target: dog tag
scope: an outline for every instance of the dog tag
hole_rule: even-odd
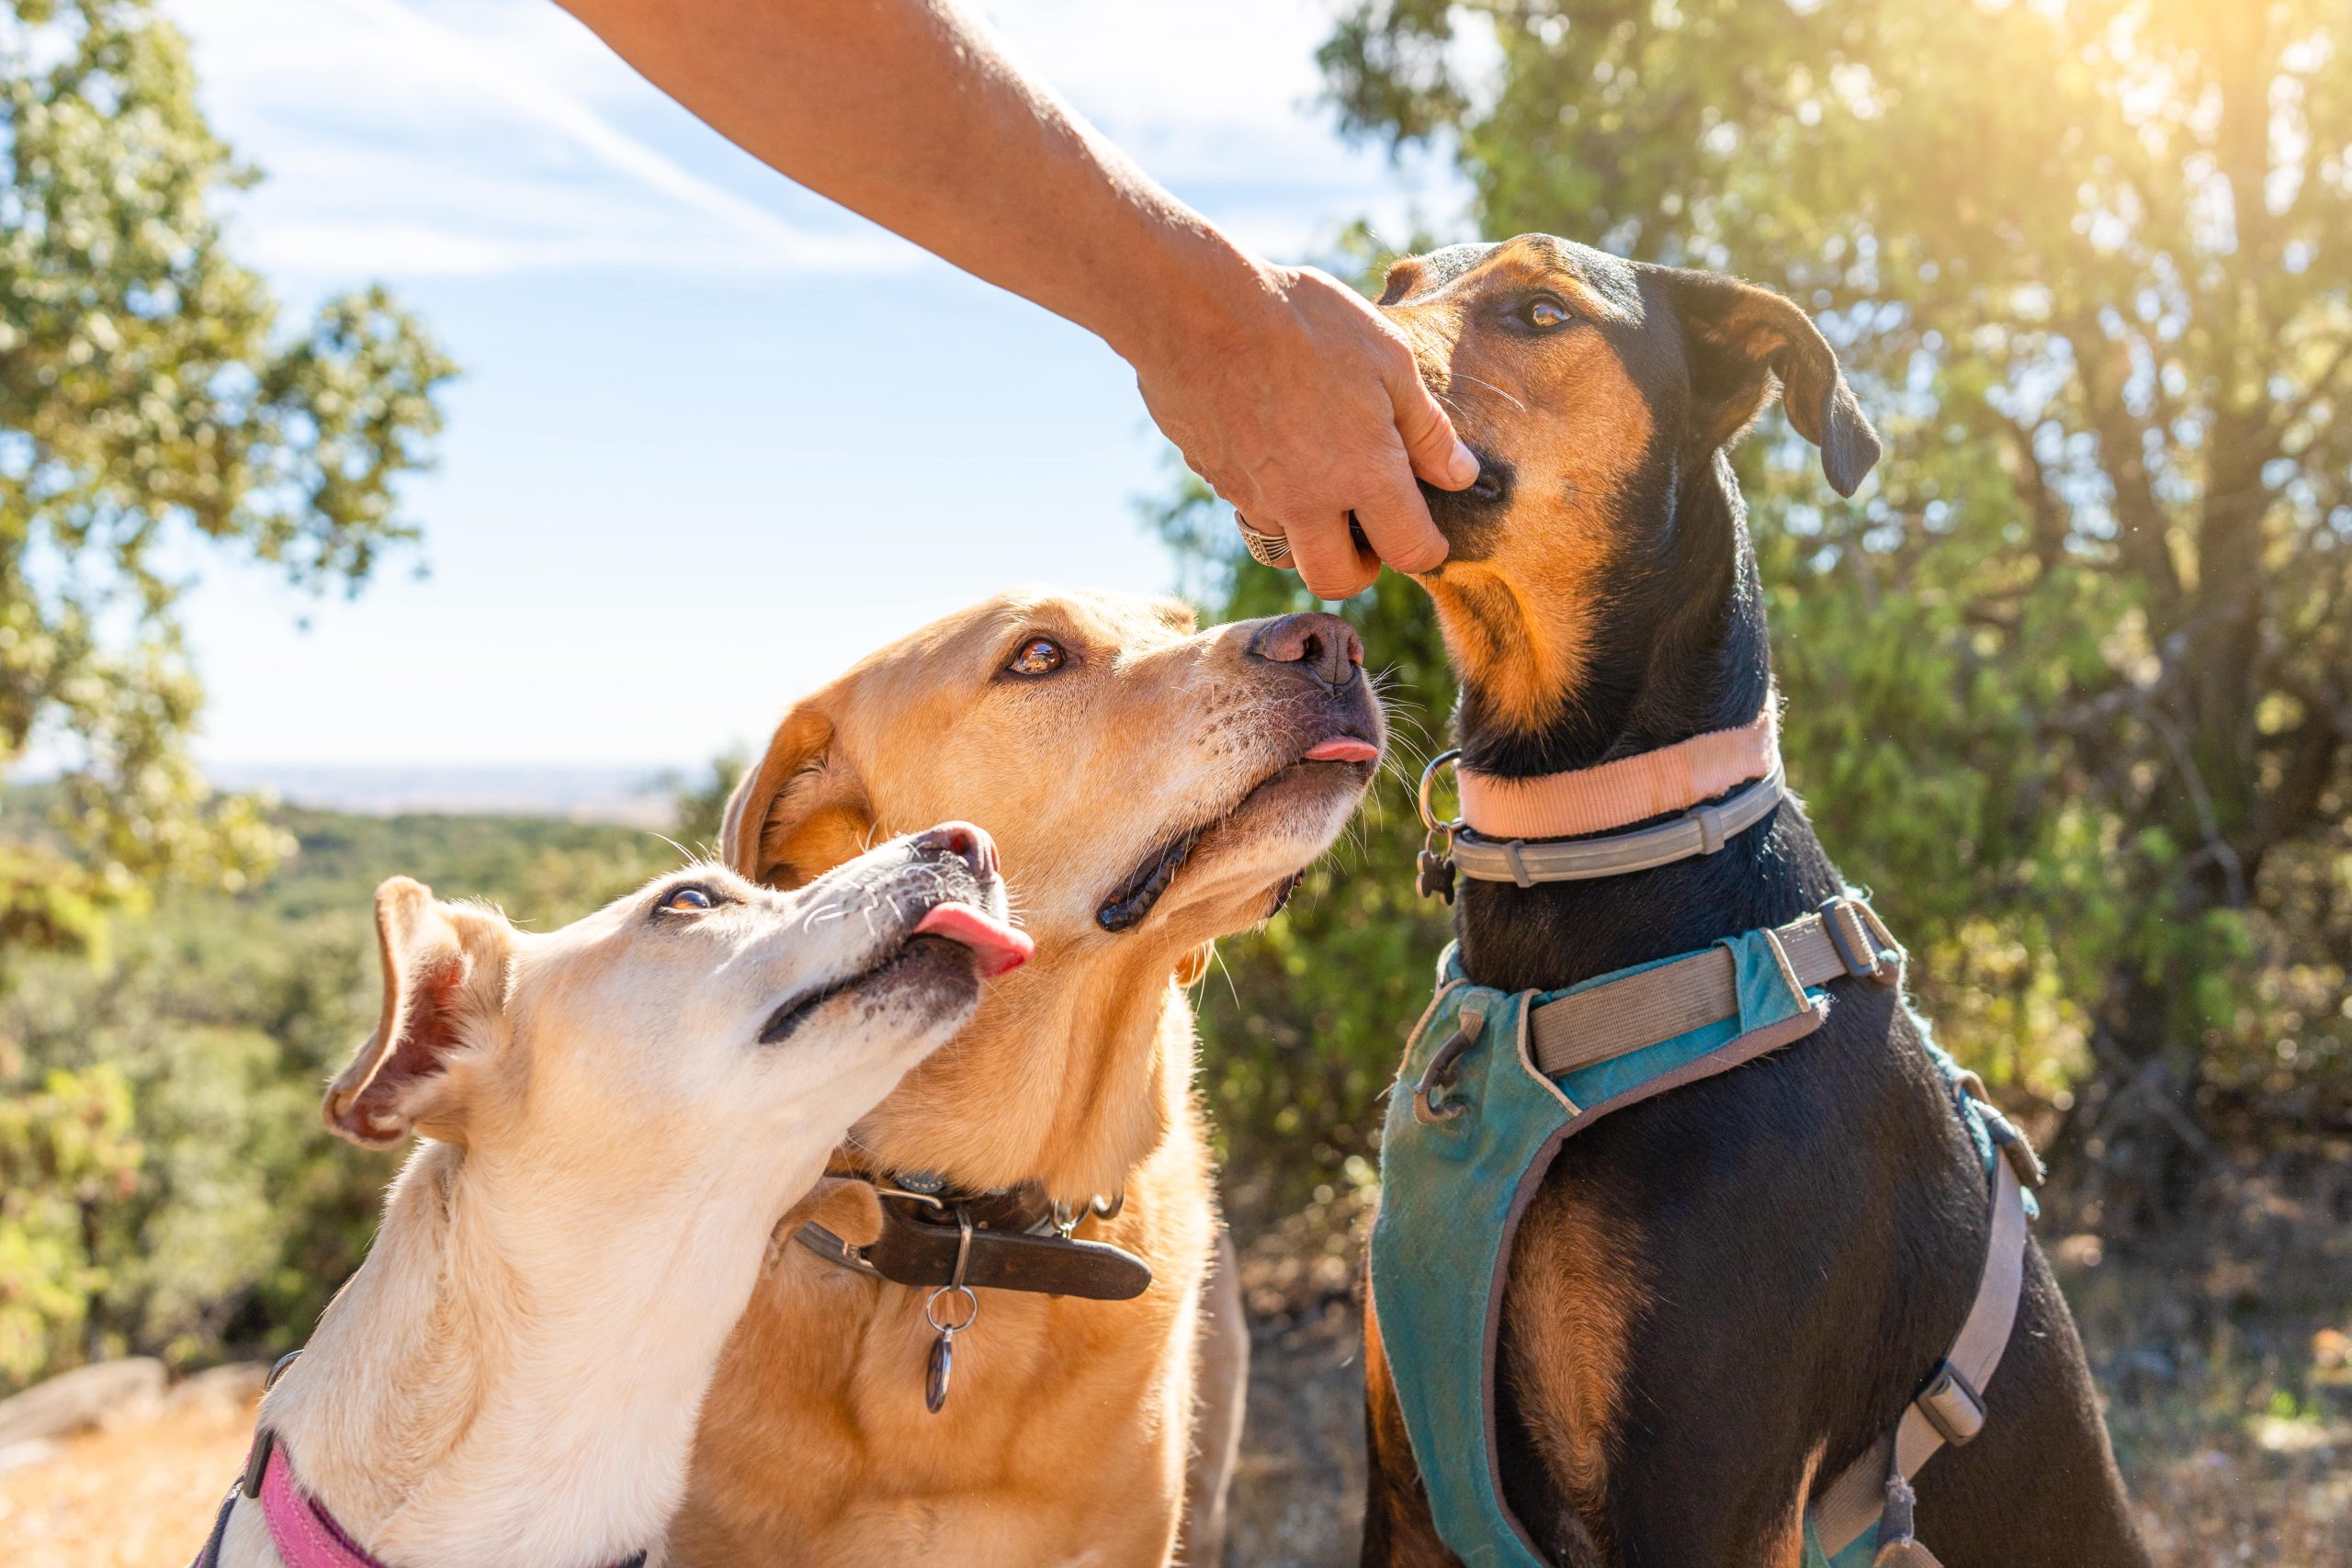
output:
[[[937,1337],[928,1357],[925,1387],[925,1404],[930,1414],[937,1415],[946,1401],[953,1371],[955,1336],[971,1327],[978,1316],[979,1298],[961,1281],[968,1252],[960,1256],[956,1272],[957,1282],[934,1291],[925,1302],[925,1320]],[[965,1309],[960,1320],[943,1322],[938,1310],[944,1297],[961,1296]],[[967,1236],[970,1224],[966,1216]]]
[[[948,1393],[954,1360],[953,1333],[941,1333],[935,1340],[928,1358],[925,1400],[928,1412],[936,1415],[943,1408]]]
[[[1436,897],[1450,906],[1454,900],[1455,867],[1450,856],[1426,848],[1418,853],[1417,891],[1421,897]]]

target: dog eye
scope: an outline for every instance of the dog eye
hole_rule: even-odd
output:
[[[1007,672],[1029,676],[1038,676],[1052,673],[1064,666],[1067,657],[1064,649],[1052,639],[1041,637],[1028,639],[1019,649],[1005,667]]]
[[[1527,324],[1539,331],[1554,330],[1568,323],[1571,316],[1564,303],[1551,296],[1539,296],[1525,306],[1521,313]]]
[[[666,911],[691,911],[707,910],[715,907],[717,901],[708,890],[699,886],[688,885],[669,890],[657,904],[657,909]]]

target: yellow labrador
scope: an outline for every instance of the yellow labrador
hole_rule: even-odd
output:
[[[672,1550],[691,1564],[1091,1564],[1155,1568],[1170,1559],[1191,1489],[1190,1562],[1212,1562],[1247,1351],[1228,1270],[1204,1340],[1204,1298],[1218,1233],[1194,1077],[1193,1021],[1181,987],[1200,974],[1215,939],[1266,919],[1351,816],[1378,761],[1385,730],[1354,631],[1336,616],[1308,614],[1197,631],[1182,604],[1122,596],[1028,592],[995,598],[885,649],[791,710],[729,807],[723,852],[738,872],[776,886],[797,886],[900,826],[954,814],[985,826],[1000,841],[1012,897],[1037,944],[1036,962],[991,988],[972,1022],[861,1122],[835,1165],[899,1188],[920,1179],[957,1206],[1017,1228],[1025,1213],[1061,1214],[1074,1241],[1117,1247],[1149,1265],[1150,1287],[1130,1301],[981,1288],[978,1320],[954,1341],[953,1383],[936,1414],[926,1407],[930,1291],[857,1269],[813,1246],[787,1245],[758,1289],[715,1380]],[[920,1200],[888,1199],[911,1223],[926,1215]]]

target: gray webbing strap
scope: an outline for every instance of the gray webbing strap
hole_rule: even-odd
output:
[[[1995,1164],[1994,1213],[1985,1261],[1976,1294],[1956,1341],[1927,1389],[1905,1408],[1894,1432],[1879,1440],[1824,1490],[1811,1510],[1815,1530],[1824,1552],[1833,1558],[1881,1517],[1893,1474],[1907,1482],[1944,1443],[1965,1443],[1981,1429],[1985,1416],[1982,1393],[1997,1369],[2013,1329],[2022,1291],[2027,1226],[2022,1183],[2005,1143]],[[1928,1568],[1935,1561],[1915,1541],[1905,1541],[1909,1555],[1898,1561]]]
[[[1540,1006],[1529,1014],[1529,1030],[1535,1064],[1544,1074],[1554,1077],[1604,1062],[1739,1015],[1735,961],[1729,949],[1719,947]],[[1769,931],[1796,992],[1849,975],[1895,983],[1901,974],[1902,952],[1865,901],[1843,897],[1827,900],[1822,910]]]
[[[1478,880],[1514,883],[1525,888],[1541,883],[1592,879],[1645,870],[1714,852],[1770,813],[1786,795],[1783,770],[1776,763],[1770,773],[1717,805],[1693,808],[1673,821],[1634,832],[1584,840],[1535,841],[1490,840],[1459,825],[1453,826],[1450,854],[1460,874]]]

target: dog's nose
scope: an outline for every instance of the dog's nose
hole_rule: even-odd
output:
[[[976,876],[985,880],[997,874],[999,863],[997,849],[991,837],[983,829],[968,822],[950,820],[912,837],[910,845],[920,853],[954,855],[963,860]]]
[[[1350,624],[1336,615],[1303,612],[1269,620],[1251,638],[1247,649],[1250,656],[1272,662],[1299,665],[1331,691],[1340,691],[1354,680],[1363,662],[1363,651],[1360,637]]]

